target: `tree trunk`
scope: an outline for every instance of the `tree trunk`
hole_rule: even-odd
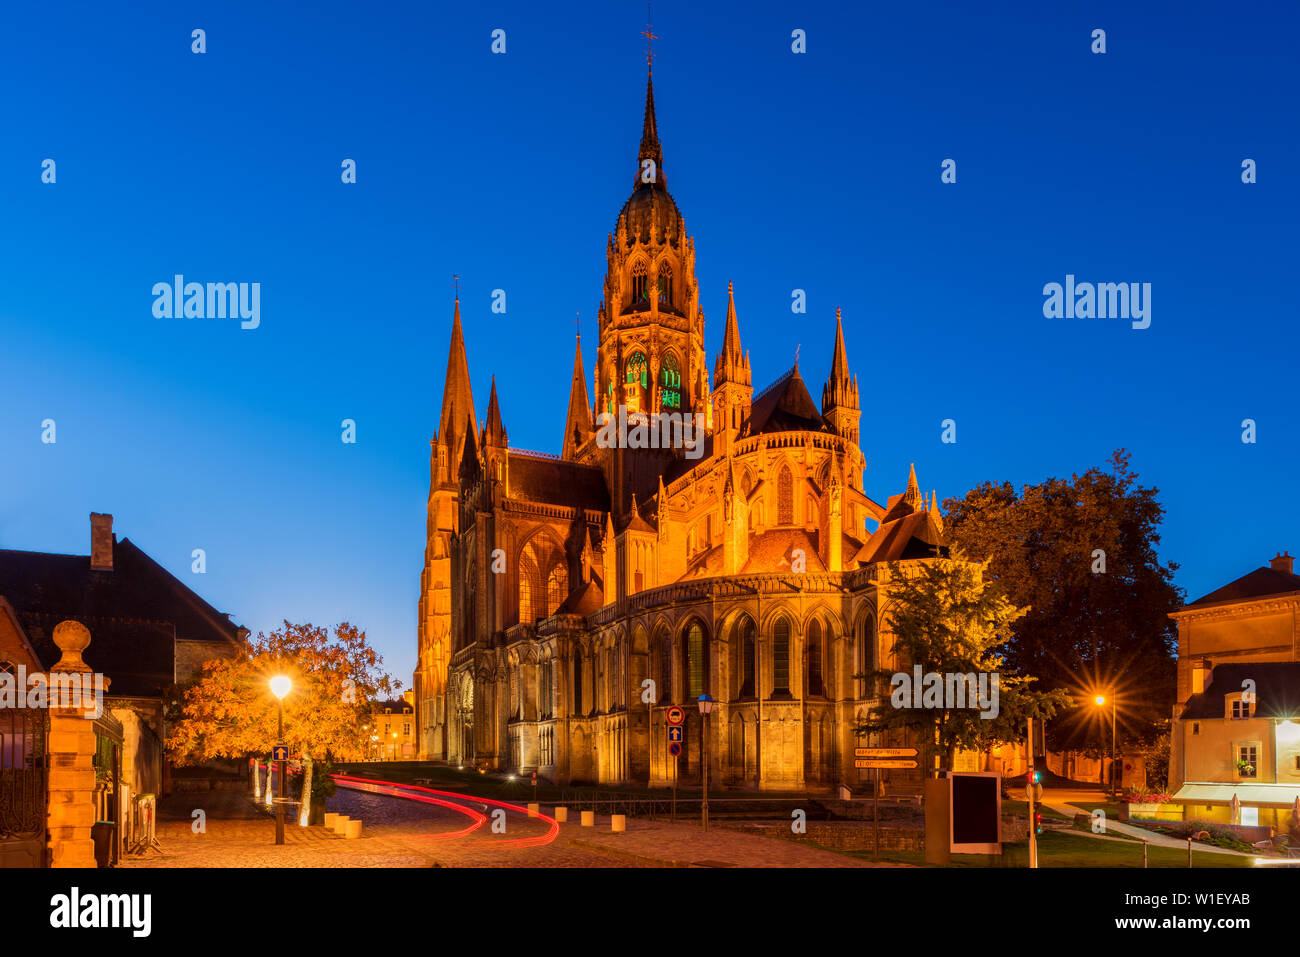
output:
[[[308,826],[310,818],[313,762],[309,756],[303,755],[303,762],[304,769],[302,798],[299,824],[304,827]]]

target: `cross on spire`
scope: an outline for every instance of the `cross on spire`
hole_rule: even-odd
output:
[[[647,63],[648,69],[652,71],[653,49],[653,40],[659,37],[653,33],[652,24],[649,22],[651,18],[650,11],[650,0],[647,0],[647,17],[648,21],[646,31],[642,31],[642,35],[647,37]]]
[[[453,285],[456,291],[456,298],[458,302],[459,296],[459,282],[460,278],[457,274],[453,274]]]

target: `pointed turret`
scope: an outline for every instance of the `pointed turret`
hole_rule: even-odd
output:
[[[504,447],[507,443],[506,431],[502,421],[495,382],[495,376],[492,376],[490,396],[486,424],[484,430],[484,444],[490,446]]]
[[[857,444],[859,435],[860,408],[858,387],[856,378],[850,374],[843,335],[841,311],[837,306],[836,321],[836,333],[831,370],[823,390],[822,414],[835,433]]]
[[[915,510],[919,510],[923,504],[923,499],[919,489],[914,463],[910,465],[909,480],[903,498]]]
[[[575,348],[573,375],[564,437],[561,454],[563,459],[568,460],[574,459],[578,450],[588,439],[593,429],[593,421],[591,415],[591,403],[588,397],[580,336],[578,336]]]
[[[445,456],[440,456],[440,461],[444,463],[440,480],[446,482],[454,482],[457,467],[462,458],[462,451],[467,438],[476,446],[478,442],[478,433],[459,307],[459,297],[455,301],[452,331],[445,377],[438,440],[446,450]]]
[[[723,346],[715,362],[714,383],[716,387],[728,382],[751,386],[751,376],[748,358],[742,350],[734,299],[734,283],[728,282],[728,303],[725,324]]]
[[[657,129],[655,109],[652,72],[648,71],[642,135],[638,155],[638,161],[634,188],[638,188],[648,183],[662,189],[667,189],[663,172],[663,156]],[[647,160],[653,161],[654,179],[647,180]]]

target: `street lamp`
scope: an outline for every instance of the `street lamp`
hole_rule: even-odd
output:
[[[1115,788],[1115,766],[1117,758],[1116,747],[1116,714],[1117,702],[1113,695],[1110,700],[1112,708],[1111,763],[1110,772],[1107,783],[1108,795],[1113,799],[1116,793]],[[1100,708],[1104,708],[1108,698],[1104,695],[1097,695],[1094,699],[1095,704]]]
[[[699,712],[702,716],[701,731],[701,752],[703,779],[702,812],[702,820],[703,830],[708,831],[708,771],[709,763],[707,749],[708,738],[707,733],[708,718],[712,710],[714,699],[706,693],[699,696],[698,701]]]
[[[284,845],[284,809],[286,762],[283,756],[277,761],[279,778],[278,787],[278,799],[276,803],[276,845]],[[277,749],[283,748],[283,699],[291,690],[291,681],[288,677],[280,675],[272,678],[270,682],[271,691],[277,697],[278,711]]]

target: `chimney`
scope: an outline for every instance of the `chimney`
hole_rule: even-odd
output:
[[[90,569],[112,571],[113,564],[115,537],[112,532],[113,516],[109,514],[91,513],[91,546]]]
[[[1287,573],[1293,573],[1293,557],[1286,553],[1280,553],[1270,560],[1270,565],[1273,570],[1281,571]]]

